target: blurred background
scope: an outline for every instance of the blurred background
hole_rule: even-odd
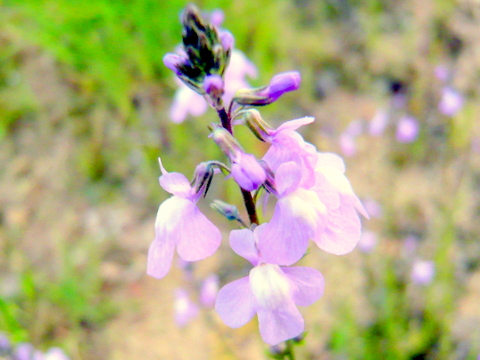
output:
[[[168,119],[177,84],[161,59],[181,42],[180,12],[187,2],[175,0],[6,0],[0,1],[0,282],[0,333],[10,344],[29,343],[41,351],[58,346],[72,359],[266,359],[268,347],[261,341],[256,320],[237,330],[224,326],[202,293],[245,275],[247,263],[228,249],[227,232],[234,227],[207,206],[216,197],[242,206],[237,188],[217,178],[202,208],[224,233],[224,244],[214,256],[192,266],[178,263],[162,281],[145,276],[147,249],[154,236],[154,223],[157,207],[169,195],[158,186],[158,156],[169,171],[180,171],[190,178],[197,162],[224,157],[208,137],[207,125],[217,118],[212,110],[176,125]],[[252,86],[264,86],[275,73],[296,69],[302,73],[302,87],[261,110],[265,120],[276,126],[285,121],[311,114],[317,121],[301,132],[321,151],[339,153],[346,161],[348,177],[372,218],[363,222],[363,238],[354,252],[340,257],[324,253],[313,247],[301,263],[322,271],[327,283],[323,299],[303,309],[307,332],[304,345],[298,348],[297,359],[476,359],[480,354],[480,111],[480,2],[473,0],[282,0],[195,1],[203,11],[224,10],[224,27],[233,33],[238,47],[258,69],[258,77],[248,80]],[[261,158],[266,149],[247,131],[237,132],[244,146]]]

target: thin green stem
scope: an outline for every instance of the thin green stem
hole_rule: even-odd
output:
[[[291,360],[295,360],[294,347],[295,344],[293,340],[287,340],[286,343],[285,355],[287,359]]]

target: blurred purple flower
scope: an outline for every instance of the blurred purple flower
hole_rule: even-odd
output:
[[[411,279],[413,283],[421,285],[427,285],[431,283],[435,274],[435,264],[431,261],[420,260],[416,260],[413,264],[411,275]]]
[[[381,217],[383,213],[381,205],[376,201],[374,199],[368,198],[369,199],[364,199],[362,203],[367,213],[369,214],[370,218],[379,218]]]
[[[403,143],[409,143],[414,141],[417,137],[419,133],[419,128],[418,121],[414,118],[410,116],[402,116],[398,121],[396,134],[396,138],[398,142]]]
[[[221,234],[217,227],[202,214],[196,205],[197,200],[201,196],[201,192],[195,192],[186,177],[182,174],[173,172],[169,173],[165,170],[160,160],[160,165],[162,173],[160,180],[161,187],[174,195],[161,204],[158,210],[155,225],[155,238],[148,251],[147,274],[156,278],[163,278],[170,269],[175,248],[182,259],[189,261],[197,261],[212,255],[220,245],[221,239]]]
[[[355,137],[347,133],[344,133],[340,135],[339,140],[340,148],[343,154],[344,155],[348,157],[354,156],[357,152],[357,147],[355,139]]]
[[[369,133],[373,136],[378,136],[382,135],[386,128],[388,124],[389,119],[387,111],[383,110],[380,110],[376,112],[376,113],[369,123]]]
[[[13,352],[13,360],[33,360],[34,358],[34,353],[35,351],[34,346],[28,343],[21,343],[19,344],[18,344]]]
[[[371,231],[363,231],[360,239],[357,246],[362,252],[367,253],[371,252],[375,247],[377,243],[377,234]]]
[[[183,289],[175,289],[174,310],[174,315],[176,324],[181,327],[185,326],[193,319],[198,315],[199,310],[197,305],[191,301],[189,297],[187,292]]]
[[[258,231],[264,224],[259,226],[253,231],[248,229],[238,230],[233,230],[230,235],[230,245],[236,253],[250,261],[254,267],[250,272],[249,276],[235,281],[226,285],[219,291],[215,307],[222,320],[230,327],[237,328],[247,323],[257,314],[262,338],[268,345],[274,345],[299,335],[304,331],[304,320],[296,306],[307,306],[312,304],[322,296],[324,285],[323,275],[316,270],[305,267],[285,267],[264,263],[255,245],[263,240],[258,237]]]
[[[65,354],[63,350],[57,347],[52,347],[44,354],[43,359],[46,360],[69,360],[69,357]]]
[[[200,303],[206,307],[213,307],[219,290],[219,280],[218,275],[212,274],[206,278],[202,283],[200,291]]]
[[[441,100],[438,106],[441,113],[445,115],[450,117],[454,116],[462,109],[464,102],[462,95],[453,89],[449,87],[444,87],[442,91],[442,95]]]
[[[449,71],[446,65],[439,65],[435,67],[434,72],[436,78],[441,81],[445,83],[448,80],[449,76]]]

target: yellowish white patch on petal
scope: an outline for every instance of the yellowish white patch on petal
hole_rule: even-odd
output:
[[[300,218],[307,222],[309,225],[313,227],[317,224],[319,215],[327,213],[327,209],[323,203],[319,199],[317,195],[314,191],[298,188],[298,189],[289,194],[281,199],[280,199],[283,208],[288,208],[291,215],[296,218]]]
[[[249,278],[252,291],[255,298],[259,306],[266,308],[273,309],[278,308],[278,306],[291,297],[291,285],[285,274],[283,272],[278,265],[266,264],[253,268],[250,272]]]
[[[316,168],[316,172],[317,171],[324,175],[329,182],[342,194],[347,195],[354,195],[353,190],[347,178],[337,169],[333,167],[329,166],[321,166]]]

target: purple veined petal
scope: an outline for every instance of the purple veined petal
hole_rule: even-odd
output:
[[[300,166],[294,162],[288,162],[279,166],[275,174],[275,182],[277,191],[280,196],[289,194],[290,193],[297,189],[300,182],[302,178],[302,172]]]
[[[329,253],[337,255],[342,255],[348,253],[355,247],[359,240],[361,235],[361,225],[360,220],[353,206],[351,205],[345,206],[343,203],[338,209],[329,211],[324,220],[324,227],[318,230],[312,240],[316,243],[319,248]]]
[[[184,198],[189,198],[192,194],[192,189],[188,180],[183,174],[175,172],[170,172],[172,173],[167,173],[159,177],[160,186],[166,191],[172,194]]]
[[[177,251],[180,257],[187,261],[197,261],[213,255],[220,245],[221,241],[221,234],[218,228],[209,220],[200,211],[194,203],[190,203],[191,205],[185,208],[183,213],[174,231],[171,232],[177,246]]]
[[[217,296],[215,307],[216,311],[225,324],[233,328],[241,327],[252,319],[256,312],[255,300],[251,289],[248,276],[230,283],[221,288]]]
[[[256,228],[258,243],[257,245],[261,255],[262,259],[271,264],[290,265],[298,261],[305,253],[308,247],[308,240],[311,234],[312,230],[300,220],[292,217],[288,212],[276,207],[274,217],[270,223],[265,223]]]
[[[311,124],[315,121],[314,117],[307,116],[305,117],[288,121],[279,126],[276,130],[274,130],[273,134],[278,134],[279,132],[286,131],[295,131],[299,128],[305,125]]]
[[[255,240],[254,232],[249,229],[242,229],[240,230],[232,230],[229,239],[230,245],[234,252],[240,256],[246,259],[255,266],[257,265],[259,260],[258,251],[256,247]]]
[[[170,270],[175,248],[175,244],[170,240],[164,241],[154,240],[151,244],[148,251],[147,266],[147,274],[155,278],[160,279],[164,277]]]
[[[282,270],[294,284],[293,289],[292,298],[294,303],[299,306],[309,306],[315,302],[323,295],[324,289],[324,279],[321,273],[314,269],[306,267],[281,267]]]
[[[273,309],[268,309],[260,308],[257,313],[258,317],[260,332],[263,340],[268,344],[273,346],[281,342],[295,337],[301,334],[304,330],[304,321],[302,316],[292,301],[288,301],[284,306]]]

